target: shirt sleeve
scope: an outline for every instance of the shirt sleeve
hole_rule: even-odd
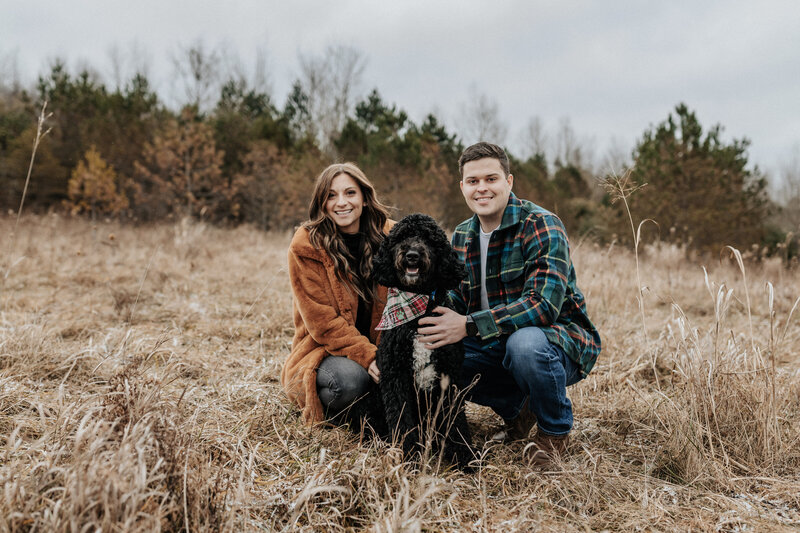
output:
[[[461,314],[467,314],[468,309],[465,299],[459,287],[448,292],[448,295],[455,311]],[[467,267],[465,259],[465,255],[463,252],[459,253],[459,250],[463,250],[464,242],[464,236],[460,233],[457,227],[451,238],[451,245],[456,251],[459,261]],[[460,282],[458,286],[462,286]]]
[[[296,305],[309,335],[331,355],[346,356],[366,368],[375,359],[376,347],[340,314],[331,302],[332,294],[326,279],[327,275],[324,266],[317,261],[298,256],[290,250],[288,264],[292,289]]]
[[[467,310],[466,304],[461,294],[458,290],[449,290],[448,293],[449,298],[454,310],[461,314],[466,314]]]
[[[498,305],[489,310],[477,312],[472,315],[482,338],[490,338],[510,334],[521,328],[533,326],[542,327],[552,326],[557,320],[567,292],[570,258],[566,232],[558,217],[538,217],[526,223],[523,233],[524,284],[519,298],[502,305]]]

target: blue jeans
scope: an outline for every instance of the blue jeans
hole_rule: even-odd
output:
[[[539,327],[527,327],[518,330],[509,336],[487,342],[471,337],[464,338],[465,356],[460,383],[463,389],[477,377],[477,382],[467,393],[468,400],[491,408],[504,419],[512,419],[518,416],[526,397],[530,398],[529,408],[536,416],[539,430],[546,434],[561,435],[569,433],[573,424],[572,405],[566,394],[566,387],[575,383],[581,379],[580,368],[560,347],[551,343]]]

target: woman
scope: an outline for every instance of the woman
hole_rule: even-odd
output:
[[[290,400],[301,408],[304,421],[309,424],[323,421],[346,411],[348,406],[371,391],[380,377],[375,361],[377,337],[375,327],[379,321],[386,298],[386,289],[372,284],[369,276],[374,255],[393,222],[388,220],[388,208],[377,200],[373,186],[359,168],[351,163],[329,165],[318,177],[309,209],[309,219],[295,233],[288,251],[290,281],[293,294],[293,315],[295,331],[291,352],[283,368],[281,382]]]

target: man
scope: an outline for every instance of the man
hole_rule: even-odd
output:
[[[565,451],[573,421],[571,403],[566,394],[566,387],[585,377],[592,368],[600,351],[601,343],[598,332],[587,316],[584,298],[577,286],[565,228],[556,215],[526,200],[520,200],[512,192],[513,179],[507,155],[501,147],[482,141],[465,149],[459,160],[461,192],[474,215],[457,226],[452,238],[453,247],[466,265],[468,276],[452,294],[457,311],[441,307],[435,310],[439,315],[421,319],[418,331],[430,348],[435,348],[463,340],[466,352],[461,381],[462,388],[477,380],[468,394],[471,401],[491,407],[505,422],[504,430],[491,437],[497,441],[526,440],[533,425],[539,423],[532,444],[525,447],[526,458],[535,466],[548,466],[555,456]]]

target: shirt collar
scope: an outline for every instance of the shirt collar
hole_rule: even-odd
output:
[[[522,203],[512,191],[510,193],[507,205],[503,213],[502,219],[500,225],[493,231],[498,231],[517,224],[519,220],[519,216]],[[477,214],[473,214],[469,228],[469,232],[476,236],[479,235],[480,225],[480,221]]]

